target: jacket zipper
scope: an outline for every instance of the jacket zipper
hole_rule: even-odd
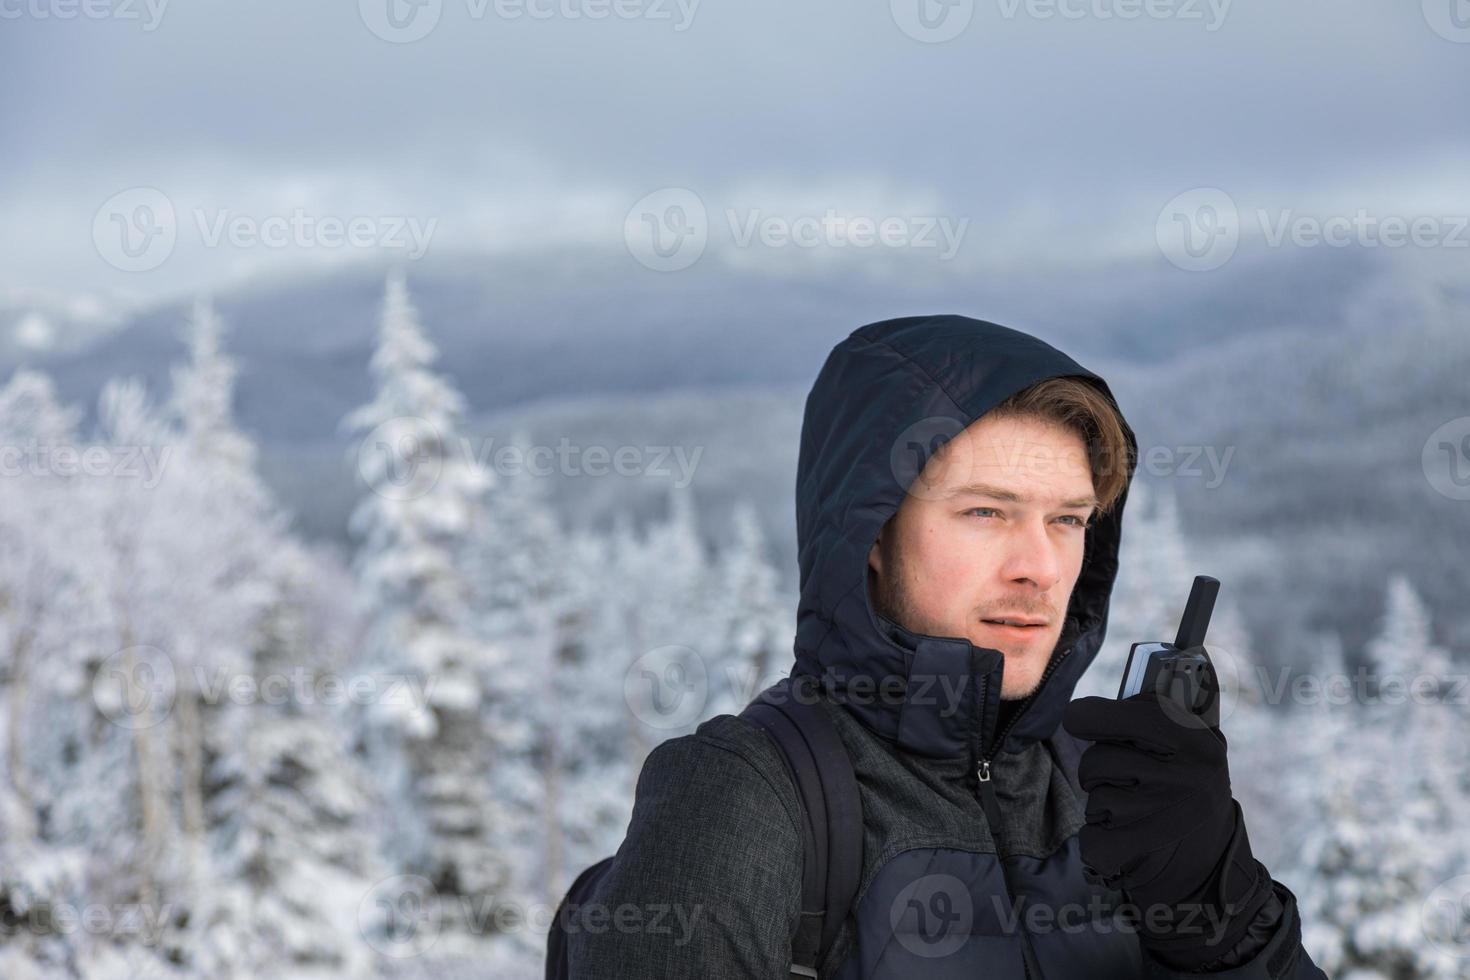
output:
[[[979,785],[979,796],[993,837],[997,842],[997,859],[1009,893],[1015,896],[1005,869],[1005,864],[1000,854],[999,837],[1001,822],[1000,806],[991,782],[992,757],[1004,743],[1005,737],[1027,708],[1029,704],[1015,712],[1001,732],[994,738],[977,765],[977,774]],[[1028,980],[1044,980],[1031,945],[1030,936],[1023,925],[1017,922],[1022,941],[1023,969]],[[1040,694],[1042,688],[1057,666],[1072,651],[1070,646],[1061,655],[1049,663],[1032,695],[1033,699]]]
[[[1001,818],[1000,807],[991,783],[990,760],[986,759],[981,761],[977,772],[980,790],[979,795],[993,836],[997,842],[997,859],[1009,894],[1013,897],[1015,892],[1011,885],[999,847],[999,831]],[[1029,934],[1018,919],[1017,925],[1022,942],[1023,969],[1028,980],[1044,980],[1031,945]]]

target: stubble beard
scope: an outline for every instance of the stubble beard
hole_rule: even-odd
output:
[[[878,575],[870,566],[868,573],[871,594],[878,614],[917,634],[938,636],[947,635],[948,631],[942,626],[928,622],[918,610],[905,583],[904,570],[901,562],[896,555],[889,555],[887,559],[888,574]],[[1030,696],[1039,684],[1039,674],[1025,690],[1013,693],[1003,691],[1001,698],[1006,701],[1020,700]],[[1003,657],[1008,657],[1007,651],[1001,651]]]

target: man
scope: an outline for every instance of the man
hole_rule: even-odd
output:
[[[1187,723],[1150,693],[1119,701],[1087,697],[1069,705],[1072,690],[1102,644],[1120,547],[1122,515],[1137,456],[1136,440],[1103,380],[1034,337],[987,322],[942,315],[891,320],[862,327],[833,348],[806,402],[796,485],[801,592],[793,674],[820,678],[821,702],[853,760],[863,803],[864,843],[858,899],[820,964],[819,976],[850,978],[1168,978],[1207,973],[1234,978],[1323,978],[1301,947],[1295,897],[1252,857],[1240,808],[1231,797],[1223,734]],[[593,977],[777,978],[787,976],[801,905],[801,801],[770,737],[747,719],[723,714],[656,748],[643,766],[628,834],[594,899],[600,907],[677,908],[685,929],[577,930],[568,943],[573,975]],[[1089,744],[1073,772],[1058,747],[1069,733]]]

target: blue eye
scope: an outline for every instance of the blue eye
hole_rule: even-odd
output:
[[[1063,515],[1061,519],[1076,522],[1070,525],[1084,530],[1092,526],[1086,519],[1072,515]],[[964,512],[965,515],[979,514],[979,512],[985,511],[993,514],[998,512],[995,508],[985,507],[972,508]]]

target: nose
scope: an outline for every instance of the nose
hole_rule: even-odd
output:
[[[1007,582],[1028,584],[1044,594],[1060,580],[1061,568],[1055,544],[1048,534],[1043,520],[1038,520],[1017,523],[1006,539],[1007,556],[1002,565],[1002,575]]]

